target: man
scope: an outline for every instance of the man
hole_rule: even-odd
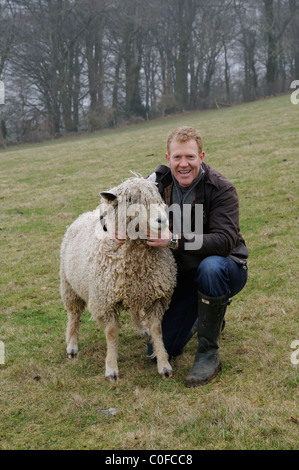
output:
[[[173,215],[170,219],[170,229],[158,238],[154,238],[148,233],[147,244],[151,247],[172,248],[178,267],[177,285],[169,308],[163,317],[162,328],[164,344],[169,355],[174,357],[181,354],[185,345],[192,335],[196,327],[198,336],[198,347],[193,366],[186,379],[186,386],[191,387],[203,385],[211,381],[222,368],[218,349],[220,334],[224,325],[224,318],[229,299],[237,294],[245,286],[247,279],[247,263],[248,251],[239,230],[239,206],[236,191],[232,183],[211,167],[203,162],[205,154],[202,148],[202,140],[199,132],[189,126],[175,129],[168,137],[166,158],[168,166],[160,165],[149,178],[157,182],[159,191],[168,206],[181,208],[179,219]],[[184,233],[184,218],[188,212],[183,211],[183,207],[190,207],[191,231],[196,235],[196,208],[199,204],[203,206],[202,234],[202,243],[195,247],[190,244],[190,233]],[[148,343],[148,355],[152,354],[152,345]],[[116,232],[116,241],[123,243],[118,237]]]
[[[245,286],[247,279],[247,263],[248,251],[239,230],[239,209],[237,193],[232,183],[215,170],[203,162],[205,154],[202,149],[202,140],[198,131],[189,127],[175,129],[168,137],[166,159],[169,166],[161,166],[156,169],[155,176],[159,191],[168,206],[178,203],[182,209],[184,204],[191,204],[191,222],[194,230],[195,205],[203,204],[203,227],[202,246],[196,250],[190,249],[190,237],[186,238],[184,233],[172,233],[173,221],[170,225],[170,231],[161,238],[148,238],[147,242],[149,246],[172,248],[178,265],[178,282],[170,307],[164,316],[162,325],[164,344],[170,356],[176,356],[182,353],[184,345],[192,335],[192,326],[197,325],[198,347],[193,366],[186,379],[187,387],[203,385],[213,379],[222,368],[218,348],[220,334],[223,328],[226,309],[230,298],[236,295]]]

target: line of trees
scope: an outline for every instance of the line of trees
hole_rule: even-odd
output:
[[[6,104],[0,107],[1,126],[0,137],[16,141],[38,140],[65,133],[97,129],[183,111],[208,108],[217,105],[228,105],[234,102],[252,100],[288,90],[292,80],[299,79],[299,0],[146,0],[36,0],[0,0],[0,79],[5,83]]]

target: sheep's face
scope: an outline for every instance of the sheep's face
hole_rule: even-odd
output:
[[[105,217],[109,232],[112,233],[116,229],[125,237],[133,240],[140,239],[146,239],[148,231],[153,236],[161,233],[168,228],[168,219],[167,208],[158,191],[156,184],[142,178],[131,178],[109,191],[102,192],[103,201],[102,208],[105,212]]]

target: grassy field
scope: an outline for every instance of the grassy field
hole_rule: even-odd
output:
[[[0,449],[179,449],[298,449],[298,366],[291,363],[292,342],[299,339],[298,320],[298,172],[299,106],[292,105],[288,95],[225,109],[190,114],[78,138],[60,140],[38,145],[14,147],[0,152],[0,227],[1,253],[0,340],[5,344],[5,363],[0,366]],[[130,170],[146,175],[164,161],[166,137],[169,131],[180,125],[191,125],[202,130],[207,163],[224,173],[236,186],[240,201],[241,230],[250,251],[249,278],[246,288],[234,299],[227,313],[227,323],[220,342],[223,370],[213,382],[205,387],[185,389],[184,380],[192,364],[196,348],[196,338],[191,340],[182,356],[172,362],[174,377],[163,381],[146,357],[146,340],[138,337],[129,316],[123,311],[119,363],[121,379],[117,384],[109,384],[104,377],[105,340],[102,332],[85,312],[82,322],[78,358],[72,361],[66,358],[64,339],[66,320],[59,293],[59,252],[61,240],[67,226],[81,213],[95,208],[99,202],[98,192],[117,184],[130,175]],[[102,411],[111,408],[118,410],[114,416],[106,415]]]

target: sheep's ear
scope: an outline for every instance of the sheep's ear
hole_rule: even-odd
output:
[[[116,190],[113,188],[112,190],[100,192],[100,196],[101,196],[106,199],[106,200],[111,201],[115,200],[117,196],[116,195]]]
[[[156,183],[156,178],[157,176],[155,172],[153,173],[147,177],[147,179],[148,181]]]

